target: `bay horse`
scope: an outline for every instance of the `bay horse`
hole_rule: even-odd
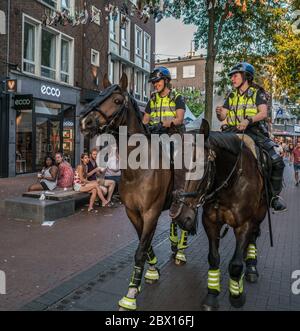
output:
[[[246,270],[245,277],[247,281],[254,283],[258,280],[257,263],[257,255],[256,240],[260,232],[260,225],[267,213],[267,202],[264,187],[264,181],[253,153],[236,134],[231,133],[211,132],[207,121],[203,120],[201,125],[200,132],[204,137],[205,170],[202,179],[195,181],[187,180],[184,187],[184,191],[178,194],[171,207],[170,214],[174,221],[187,231],[196,221],[198,208],[202,206],[203,210],[202,217],[202,222],[209,241],[209,251],[208,260],[209,264],[208,279],[208,292],[202,304],[202,310],[214,310],[219,307],[218,298],[220,291],[220,263],[219,246],[221,230],[224,224],[233,228],[236,240],[236,245],[234,253],[229,265],[229,297],[231,305],[237,308],[244,305],[246,298],[243,287],[243,262],[246,261]]]
[[[171,169],[162,169],[161,163],[164,156],[160,149],[159,158],[160,169],[132,169],[129,164],[127,169],[122,170],[119,192],[122,201],[125,207],[127,215],[135,228],[139,238],[139,244],[135,254],[135,265],[131,278],[127,295],[122,298],[119,302],[119,306],[121,310],[137,310],[136,298],[141,290],[141,282],[143,274],[145,262],[149,263],[149,267],[145,274],[145,280],[149,283],[153,283],[159,280],[159,271],[156,266],[158,262],[153,250],[151,244],[161,212],[170,208],[173,196],[173,175]],[[141,113],[134,98],[127,92],[128,80],[126,74],[123,74],[119,85],[111,85],[106,74],[103,81],[104,90],[98,97],[87,106],[82,115],[80,121],[81,132],[85,134],[89,133],[96,134],[102,132],[111,133],[118,136],[117,129],[121,126],[127,126],[128,136],[121,138],[127,141],[130,137],[135,134],[145,135],[149,141],[149,133],[142,121]],[[182,240],[178,241],[178,247],[186,248],[187,232],[183,231]],[[171,234],[170,239],[174,241],[177,236],[173,223],[171,223]],[[153,160],[153,156],[149,147],[149,163]],[[129,145],[126,157],[133,150]],[[180,248],[176,254],[184,254]]]

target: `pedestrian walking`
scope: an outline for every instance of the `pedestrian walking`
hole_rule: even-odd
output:
[[[300,141],[298,141],[296,146],[293,150],[291,154],[291,160],[294,166],[294,167],[295,185],[298,186],[299,184],[299,180],[300,162]]]

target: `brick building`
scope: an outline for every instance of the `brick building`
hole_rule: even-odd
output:
[[[181,90],[185,88],[189,88],[199,90],[203,92],[205,91],[205,58],[202,56],[187,56],[189,57],[171,59],[159,60],[156,63],[156,67],[161,66],[165,66],[170,70],[172,78],[172,84],[174,88]]]
[[[108,72],[112,82],[117,83],[123,71],[129,75],[130,87],[142,107],[149,98],[149,89],[146,83],[151,69],[154,65],[155,24],[152,19],[145,24],[135,16],[123,16],[118,9],[115,15],[106,11],[109,1],[97,0],[0,0],[0,76],[2,82],[7,78],[16,79],[18,84],[17,93],[7,94],[2,83],[0,91],[1,101],[0,123],[1,129],[1,140],[8,144],[1,144],[0,157],[0,177],[13,176],[17,174],[34,172],[40,170],[45,156],[61,150],[74,167],[79,161],[79,157],[84,148],[84,140],[79,130],[79,116],[85,104],[93,99],[101,91],[103,75]],[[52,24],[50,22],[56,11],[60,12],[64,11],[73,15],[77,12],[84,13],[76,25],[71,22]],[[121,6],[124,1],[115,1],[115,5]],[[45,24],[46,17],[50,20]],[[85,19],[88,23],[83,25]]]

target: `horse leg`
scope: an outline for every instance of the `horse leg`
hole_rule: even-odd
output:
[[[203,223],[209,242],[209,249],[208,260],[209,264],[208,279],[208,292],[202,304],[202,310],[209,311],[213,310],[218,309],[219,306],[218,301],[218,297],[220,293],[220,268],[219,270],[220,260],[219,250],[220,232],[222,227],[222,223],[214,223],[210,221],[207,217],[203,216]]]
[[[236,308],[240,308],[244,305],[246,300],[246,296],[244,292],[243,267],[243,263],[244,253],[248,245],[250,236],[252,231],[250,226],[250,222],[246,222],[241,226],[234,229],[236,240],[236,246],[234,254],[230,262],[229,267],[229,273],[230,277],[229,282],[229,299],[232,306]]]
[[[149,284],[153,284],[157,282],[158,282],[159,278],[160,278],[160,274],[159,270],[156,266],[158,262],[157,257],[156,257],[152,246],[149,247],[147,254],[147,262],[149,266],[145,274],[144,279],[145,277],[145,282]]]
[[[245,253],[245,261],[246,265],[245,278],[249,283],[256,283],[258,280],[259,275],[257,269],[257,250],[256,241],[258,237],[260,234],[260,229],[258,224],[256,228],[251,235],[249,242],[249,244]]]
[[[184,249],[188,248],[187,242],[188,236],[188,232],[181,229],[181,236],[179,240],[178,235],[178,225],[174,222],[171,221],[170,228],[170,234],[169,238],[171,243],[171,249],[173,253],[173,257],[175,258],[175,264],[179,266],[180,265],[184,265],[186,262],[186,257],[184,253]]]
[[[129,211],[127,209],[127,214],[136,228],[139,236],[140,240],[138,247],[135,254],[135,264],[133,272],[131,278],[127,295],[119,301],[119,305],[121,310],[137,310],[136,299],[141,290],[141,284],[144,268],[145,263],[147,259],[147,254],[151,246],[151,242],[155,231],[158,217],[155,219],[147,220],[143,219],[140,215],[135,212]]]
[[[188,248],[187,242],[188,236],[188,232],[181,229],[181,236],[177,246],[177,252],[175,258],[175,264],[179,266],[182,265],[186,264],[186,257],[184,251],[184,250]]]
[[[174,255],[175,256],[177,252],[178,238],[178,227],[176,223],[172,221],[171,220],[170,227],[170,232],[169,239],[171,243],[171,249]]]

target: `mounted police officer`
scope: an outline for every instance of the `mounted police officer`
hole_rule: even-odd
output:
[[[155,126],[156,127],[163,132],[168,132],[168,128],[170,128],[172,123],[178,127],[183,127],[184,115],[186,108],[184,100],[182,96],[178,93],[173,92],[171,86],[171,75],[169,70],[165,67],[158,67],[152,72],[149,79],[149,83],[152,83],[155,91],[152,94],[151,100],[147,104],[145,111],[144,119],[143,120],[144,124],[149,124],[150,128]]]
[[[253,82],[255,71],[254,67],[250,64],[246,62],[241,62],[234,66],[229,73],[234,90],[227,97],[223,106],[218,106],[216,109],[218,120],[227,122],[222,127],[223,131],[236,132],[244,132],[252,138],[258,146],[268,152],[272,163],[272,171],[270,180],[272,188],[272,192],[271,207],[276,211],[284,211],[287,209],[279,195],[282,189],[283,174],[285,165],[280,155],[277,154],[274,148],[275,145],[270,138],[264,122],[268,115],[268,96],[264,89]]]
[[[150,74],[149,83],[152,83],[154,88],[151,98],[146,107],[143,122],[144,124],[149,125],[150,132],[155,133],[170,133],[169,130],[173,123],[179,132],[184,132],[184,125],[183,125],[186,106],[182,95],[173,91],[171,85],[171,75],[169,70],[165,67],[158,67]],[[172,250],[174,253],[176,264],[186,263],[186,258],[183,250],[187,248],[187,232],[182,230],[181,233],[180,240],[177,231],[177,225],[173,222],[171,222],[170,229],[170,238]],[[185,181],[181,179],[184,175],[183,171],[174,169],[174,190],[178,189]]]

